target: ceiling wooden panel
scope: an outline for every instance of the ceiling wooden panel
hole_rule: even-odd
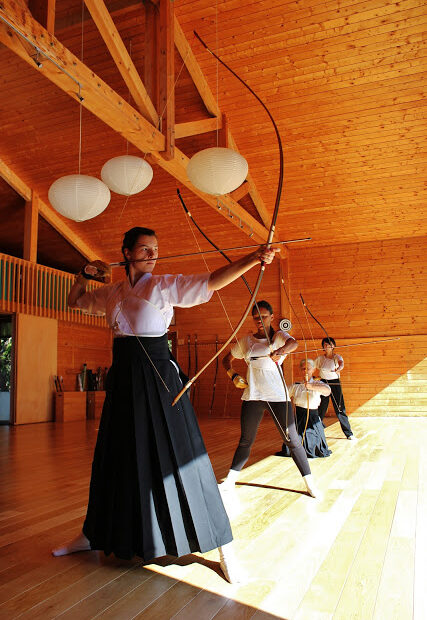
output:
[[[174,4],[177,17],[229,124],[269,212],[273,211],[278,172],[278,149],[270,121],[258,102],[206,52],[193,35],[194,29],[254,88],[271,110],[280,129],[285,151],[285,182],[278,224],[280,238],[312,237],[311,246],[404,237],[425,234],[424,162],[422,157],[426,131],[423,86],[426,64],[422,37],[426,30],[424,4],[417,0],[368,0],[362,3],[350,0],[246,1],[176,0]],[[0,157],[46,200],[49,185],[59,176],[76,172],[78,159],[79,105],[4,48],[0,48]],[[154,182],[145,192],[129,199],[115,195],[106,211],[92,222],[68,224],[89,244],[104,248],[111,260],[119,260],[122,232],[135,224],[155,227],[167,255],[193,248],[195,242],[176,197],[177,182],[155,166]],[[83,113],[82,172],[99,176],[102,165],[109,158],[126,152],[126,141],[84,109]],[[128,98],[127,89],[89,15],[85,15],[83,61],[123,97]],[[132,40],[132,57],[141,75],[144,61],[144,12],[141,2],[116,1],[108,4],[127,48]],[[188,191],[183,192],[193,211],[217,243],[223,246],[246,244],[246,236]],[[208,115],[177,53],[175,61],[177,122],[196,120]],[[58,4],[56,36],[78,57],[81,53],[80,2],[66,0]],[[178,146],[188,155],[215,142],[215,134],[178,140]],[[11,245],[22,243],[20,227],[7,226],[4,216],[0,224],[0,239],[9,238]],[[0,186],[0,199],[11,217],[16,217],[16,196]],[[256,217],[252,204],[244,198],[241,202]]]

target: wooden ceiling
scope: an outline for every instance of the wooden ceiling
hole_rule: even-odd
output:
[[[313,246],[408,237],[425,234],[424,164],[422,154],[425,132],[423,86],[425,49],[422,45],[426,12],[423,0],[368,0],[360,3],[353,0],[240,1],[175,0],[175,14],[227,121],[240,151],[247,159],[252,177],[270,215],[273,211],[278,175],[278,149],[271,122],[255,98],[205,50],[192,33],[196,31],[254,89],[270,109],[278,125],[285,149],[285,181],[278,223],[278,237],[285,239],[311,236]],[[0,43],[0,158],[46,202],[49,185],[60,176],[78,171],[79,104]],[[108,260],[119,260],[122,232],[137,224],[156,228],[165,254],[194,250],[196,245],[176,196],[177,180],[154,164],[154,181],[144,192],[129,199],[115,194],[105,212],[87,223],[66,222],[71,230]],[[84,108],[82,116],[82,173],[99,176],[103,163],[112,157],[126,153],[127,145],[122,137]],[[116,26],[139,72],[143,76],[145,19],[142,2],[120,0],[106,2]],[[83,62],[128,102],[128,90],[87,10],[83,24]],[[0,182],[0,251],[18,253],[22,245],[23,200],[5,183]],[[222,247],[247,244],[247,229],[240,231],[213,208],[184,188],[182,193],[209,235]],[[175,106],[177,123],[208,118],[208,113],[177,51],[175,55]],[[81,1],[63,0],[57,3],[55,37],[80,59],[82,46]],[[72,270],[81,265],[81,256],[68,254],[66,246],[58,250],[56,233],[42,225],[43,251],[39,248],[39,262],[45,262],[64,254],[63,268]],[[216,145],[215,132],[176,140],[178,148],[189,156],[201,148]],[[261,223],[252,201],[245,197],[239,203]],[[140,154],[132,144],[129,153]]]

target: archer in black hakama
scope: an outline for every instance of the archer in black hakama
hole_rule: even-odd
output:
[[[146,562],[163,555],[180,556],[197,551],[206,552],[232,541],[231,527],[219,493],[218,487],[190,400],[186,393],[175,407],[171,406],[172,399],[180,390],[182,386],[175,364],[171,363],[166,334],[160,337],[135,337],[114,338],[113,363],[107,378],[107,393],[100,424],[92,469],[88,509],[83,531],[92,547],[128,560],[136,554]],[[158,370],[161,380],[141,345],[141,343]]]

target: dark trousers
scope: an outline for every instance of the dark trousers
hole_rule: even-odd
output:
[[[340,423],[342,430],[346,437],[350,437],[353,433],[351,429],[350,422],[346,412],[341,383],[339,379],[330,379],[332,380],[321,379],[322,382],[329,385],[331,389],[331,396],[321,396],[321,402],[318,409],[320,419],[323,420],[328,408],[330,398],[331,398],[335,413]]]
[[[307,475],[311,473],[306,454],[296,430],[294,415],[290,401],[280,402],[252,401],[243,401],[241,412],[241,437],[232,462],[231,469],[241,471],[247,461],[259,427],[264,411],[268,411],[276,425],[285,445],[288,446],[292,457],[302,476]],[[286,426],[288,430],[289,439],[285,437]],[[273,409],[274,417],[271,411]]]

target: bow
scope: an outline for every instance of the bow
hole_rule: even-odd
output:
[[[265,104],[246,82],[239,76],[223,61],[213,52],[209,48],[194,30],[195,35],[202,44],[214,57],[219,62],[239,80],[254,96],[264,109],[272,122],[278,143],[280,168],[279,166],[279,178],[275,202],[275,205],[268,236],[266,243],[267,248],[273,240],[279,208],[283,184],[284,168],[283,148],[279,132],[277,126],[271,113]],[[233,339],[244,323],[253,305],[259,290],[265,269],[265,264],[263,260],[260,266],[260,270],[251,297],[243,314],[237,325],[225,343],[219,349],[215,354],[183,388],[175,398],[172,405],[175,405],[181,397],[198,377],[227,347]],[[268,333],[266,334],[268,343],[269,341]]]
[[[230,263],[232,262],[222,249],[218,248],[216,244],[209,238],[196,221],[186,205],[178,187],[177,194],[186,214],[191,220],[197,229],[206,240]],[[268,403],[272,416],[279,428],[287,439],[289,438],[288,427],[288,412],[286,408],[286,429],[283,429],[269,402]],[[215,350],[215,356],[211,359],[216,361],[216,365],[213,394],[210,411],[211,412],[213,403],[215,388],[218,365],[218,340],[216,337]],[[254,299],[254,304],[258,312],[271,352],[273,351],[270,339],[256,301]],[[240,277],[243,281],[251,296],[254,294],[246,278],[242,274]],[[285,393],[287,393],[287,387],[282,373],[279,367],[277,366],[280,377],[284,387]],[[231,323],[225,308],[218,291],[217,292],[228,320]],[[196,374],[192,381],[196,379],[198,375]],[[197,372],[197,366],[194,371]],[[234,336],[235,332],[234,332],[231,338]]]

